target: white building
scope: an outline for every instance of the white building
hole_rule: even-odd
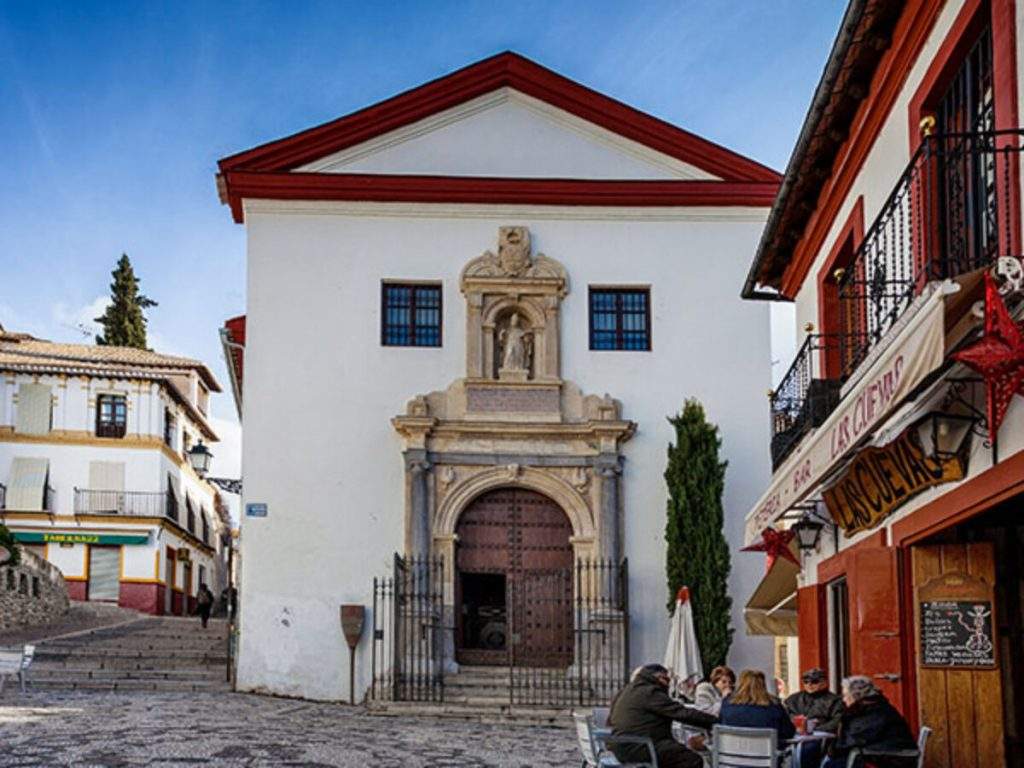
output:
[[[217,595],[225,582],[223,535],[229,531],[218,509],[215,489],[193,472],[184,454],[195,442],[218,440],[207,421],[208,395],[221,389],[209,370],[200,362],[132,348],[54,343],[0,329],[0,519],[24,545],[61,569],[73,599],[109,601],[150,613],[184,613],[193,605],[198,585],[205,581]]]
[[[248,302],[246,319],[243,561],[238,688],[320,699],[348,698],[347,656],[338,619],[339,604],[374,605],[373,577],[392,573],[394,554],[443,559],[429,584],[432,613],[378,610],[357,651],[357,699],[371,686],[372,667],[391,675],[392,618],[405,622],[401,643],[434,674],[468,665],[509,664],[563,669],[608,652],[625,665],[663,657],[668,625],[664,552],[666,448],[673,435],[667,418],[696,396],[720,428],[729,465],[726,486],[727,534],[734,549],[742,539],[743,515],[769,478],[764,393],[769,383],[768,308],[740,301],[736,290],[763,226],[779,177],[763,166],[585,88],[508,52],[346,117],[220,161],[219,188],[248,237]],[[628,560],[628,658],[615,644],[626,607],[621,590],[571,587],[573,559]],[[739,604],[735,605],[733,664],[771,668],[771,642],[744,637]],[[762,574],[759,557],[734,556],[731,591],[744,595]],[[538,586],[537,573],[565,581]]]

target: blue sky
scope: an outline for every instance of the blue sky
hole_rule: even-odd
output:
[[[509,48],[582,83],[781,170],[785,165],[845,8],[845,0],[722,0],[539,2],[184,2],[0,2],[0,137],[7,167],[0,177],[0,322],[7,328],[67,342],[83,338],[77,327],[100,313],[114,263],[122,251],[130,254],[145,293],[160,303],[150,311],[150,343],[156,350],[203,358],[228,388],[216,331],[225,318],[244,312],[244,233],[218,201],[214,184],[216,159],[339,116]],[[237,429],[229,393],[214,399],[215,426],[226,436],[215,471],[237,473]]]

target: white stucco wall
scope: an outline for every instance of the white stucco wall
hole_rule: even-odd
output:
[[[499,225],[528,225],[535,249],[565,264],[571,285],[561,310],[562,377],[595,394],[609,393],[622,402],[624,417],[638,422],[638,432],[624,450],[625,553],[630,559],[633,662],[661,660],[667,633],[664,563],[665,449],[673,434],[666,420],[690,396],[699,398],[722,431],[724,456],[729,460],[725,502],[732,549],[735,641],[731,663],[771,670],[772,640],[743,636],[740,604],[763,573],[763,557],[736,552],[744,514],[768,481],[768,419],[764,394],[769,384],[768,306],[739,300],[738,292],[765,219],[763,209],[607,210],[609,209],[247,203],[248,283],[244,465],[245,501],[269,504],[268,518],[243,518],[239,688],[326,699],[347,698],[347,652],[340,632],[338,605],[349,602],[371,605],[371,577],[388,573],[392,554],[402,547],[405,500],[401,443],[388,421],[415,395],[442,388],[465,374],[465,303],[457,284],[463,264],[495,245]],[[588,350],[587,284],[650,284],[653,309],[651,352],[592,352]],[[440,348],[391,348],[380,346],[380,281],[384,278],[443,281],[444,346]],[[369,629],[359,649],[358,691],[369,685]]]

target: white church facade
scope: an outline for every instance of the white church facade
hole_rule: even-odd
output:
[[[720,428],[728,469],[724,502],[733,566],[729,591],[746,596],[762,575],[762,558],[740,554],[744,515],[770,476],[764,394],[770,383],[768,310],[736,296],[779,182],[770,169],[572,82],[517,55],[506,52],[346,117],[220,161],[219,190],[247,235],[247,307],[245,333],[242,558],[238,689],[329,700],[362,699],[412,645],[427,669],[446,675],[487,666],[507,668],[514,647],[518,665],[582,670],[581,648],[596,665],[614,657],[615,669],[663,657],[668,630],[665,566],[666,449],[674,434],[667,419],[695,396]],[[771,669],[772,642],[746,636],[737,597],[731,664]],[[342,604],[367,609],[352,682],[338,612]],[[408,589],[408,576],[397,577],[396,553],[415,568],[412,591],[429,592],[429,609],[417,610],[379,589]],[[580,569],[610,563],[605,585],[581,586]]]

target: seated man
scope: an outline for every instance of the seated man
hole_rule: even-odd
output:
[[[609,746],[621,762],[646,762],[649,758],[646,748],[639,744],[616,744],[613,737],[623,735],[648,737],[653,741],[659,765],[663,768],[702,768],[703,760],[697,753],[672,738],[672,722],[677,721],[690,725],[709,729],[718,721],[715,717],[691,708],[673,700],[668,693],[670,676],[666,668],[658,664],[650,664],[641,668],[626,687],[613,699],[609,721],[613,731]]]
[[[802,690],[789,696],[785,701],[785,707],[790,716],[803,715],[810,721],[814,721],[813,730],[836,734],[844,708],[841,697],[828,689],[825,673],[819,668],[812,668],[805,671],[801,678]],[[794,768],[805,768],[809,766],[819,766],[822,754],[822,742],[812,741],[802,744],[798,753],[799,761],[794,763]]]

